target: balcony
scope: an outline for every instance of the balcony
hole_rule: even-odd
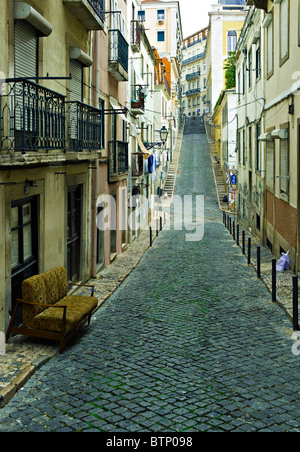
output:
[[[131,104],[131,113],[134,115],[143,115],[145,112],[145,96],[140,86],[134,86],[133,89]]]
[[[65,96],[23,79],[16,80],[4,82],[0,99],[0,151],[18,151],[24,154],[28,151],[53,150],[65,148]]]
[[[88,30],[103,30],[105,27],[105,0],[63,0],[64,4],[66,4],[72,12],[86,28]]]
[[[198,94],[202,93],[201,92],[201,89],[199,88],[194,88],[196,89],[189,90],[186,92],[186,96],[189,96],[187,97],[192,96]]]
[[[186,80],[189,80],[200,76],[201,75],[201,71],[197,71],[186,75]]]
[[[109,30],[109,63],[108,70],[114,77],[118,81],[128,81],[128,60],[129,46],[127,42],[120,31],[116,29],[111,29],[113,30]]]
[[[182,66],[184,66],[191,63],[201,59],[205,57],[207,55],[204,52],[196,55],[195,55],[192,57],[188,59],[182,61]]]
[[[67,102],[68,110],[68,150],[77,152],[86,151],[95,151],[103,149],[104,145],[104,117],[102,111],[81,102]]]
[[[140,152],[141,153],[133,153],[132,156],[132,176],[133,178],[137,178],[143,176],[144,172],[144,154]]]
[[[109,141],[109,179],[111,183],[116,182],[121,179],[127,177],[129,165],[128,164],[128,143],[119,141]]]
[[[135,20],[131,22],[131,46],[133,51],[135,52],[139,52],[141,47],[141,32],[142,34],[140,22]]]

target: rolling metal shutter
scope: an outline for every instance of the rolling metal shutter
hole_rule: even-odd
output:
[[[70,101],[79,102],[77,101],[82,101],[82,97],[83,77],[83,67],[82,63],[77,60],[71,58],[70,63],[70,73],[72,78],[70,81]]]
[[[28,24],[27,22],[23,21],[16,21],[15,24],[15,77],[37,77],[37,72],[38,38],[35,29]]]

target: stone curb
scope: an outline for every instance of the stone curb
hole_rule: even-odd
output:
[[[18,376],[14,378],[12,382],[4,388],[5,389],[0,390],[0,408],[3,408],[11,399],[16,393],[16,392],[22,388],[34,373],[53,357],[56,355],[56,351],[54,353],[47,355],[42,356],[38,358],[30,364],[26,365],[24,369],[20,372]]]

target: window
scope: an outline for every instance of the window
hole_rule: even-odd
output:
[[[230,52],[234,52],[236,48],[237,42],[237,35],[236,31],[229,31],[228,36],[228,53]]]
[[[285,195],[289,195],[289,140],[280,140],[280,192]]]
[[[100,133],[99,133],[101,149],[105,147],[105,114],[104,112],[105,108],[105,104],[104,100],[100,99],[99,100],[99,111],[100,109],[102,113],[100,125]]]
[[[164,9],[161,9],[157,10],[157,19],[158,21],[162,21],[165,20],[165,11]]]
[[[259,171],[261,170],[261,144],[259,138],[261,134],[261,125],[259,122],[256,127],[256,170]]]
[[[248,81],[249,89],[251,89],[252,85],[252,48],[250,48],[248,55]]]
[[[271,21],[267,29],[267,76],[268,76],[272,75],[273,71],[273,21]]]
[[[165,31],[158,31],[157,34],[157,41],[160,42],[165,42]]]
[[[260,43],[256,50],[256,79],[259,79],[261,76],[261,52]]]
[[[286,60],[288,58],[289,52],[289,0],[282,0],[280,6],[280,63],[283,64]]]
[[[274,166],[275,146],[275,141],[273,140],[267,142],[266,155],[266,185],[268,189],[274,190]]]
[[[243,130],[243,165],[246,165],[246,149],[245,134],[245,130]]]
[[[144,10],[140,10],[139,12],[138,10],[138,20],[143,22],[144,21],[146,20],[145,13],[145,11]]]
[[[250,125],[249,129],[248,133],[250,134],[248,136],[249,140],[249,165],[252,170],[253,161],[252,163],[253,160],[252,157],[252,128]]]

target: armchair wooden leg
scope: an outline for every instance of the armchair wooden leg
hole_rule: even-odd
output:
[[[21,302],[20,300],[17,300],[17,302],[14,308],[11,319],[9,324],[8,329],[6,333],[6,343],[7,343],[11,334],[13,327],[16,316],[19,306]]]

